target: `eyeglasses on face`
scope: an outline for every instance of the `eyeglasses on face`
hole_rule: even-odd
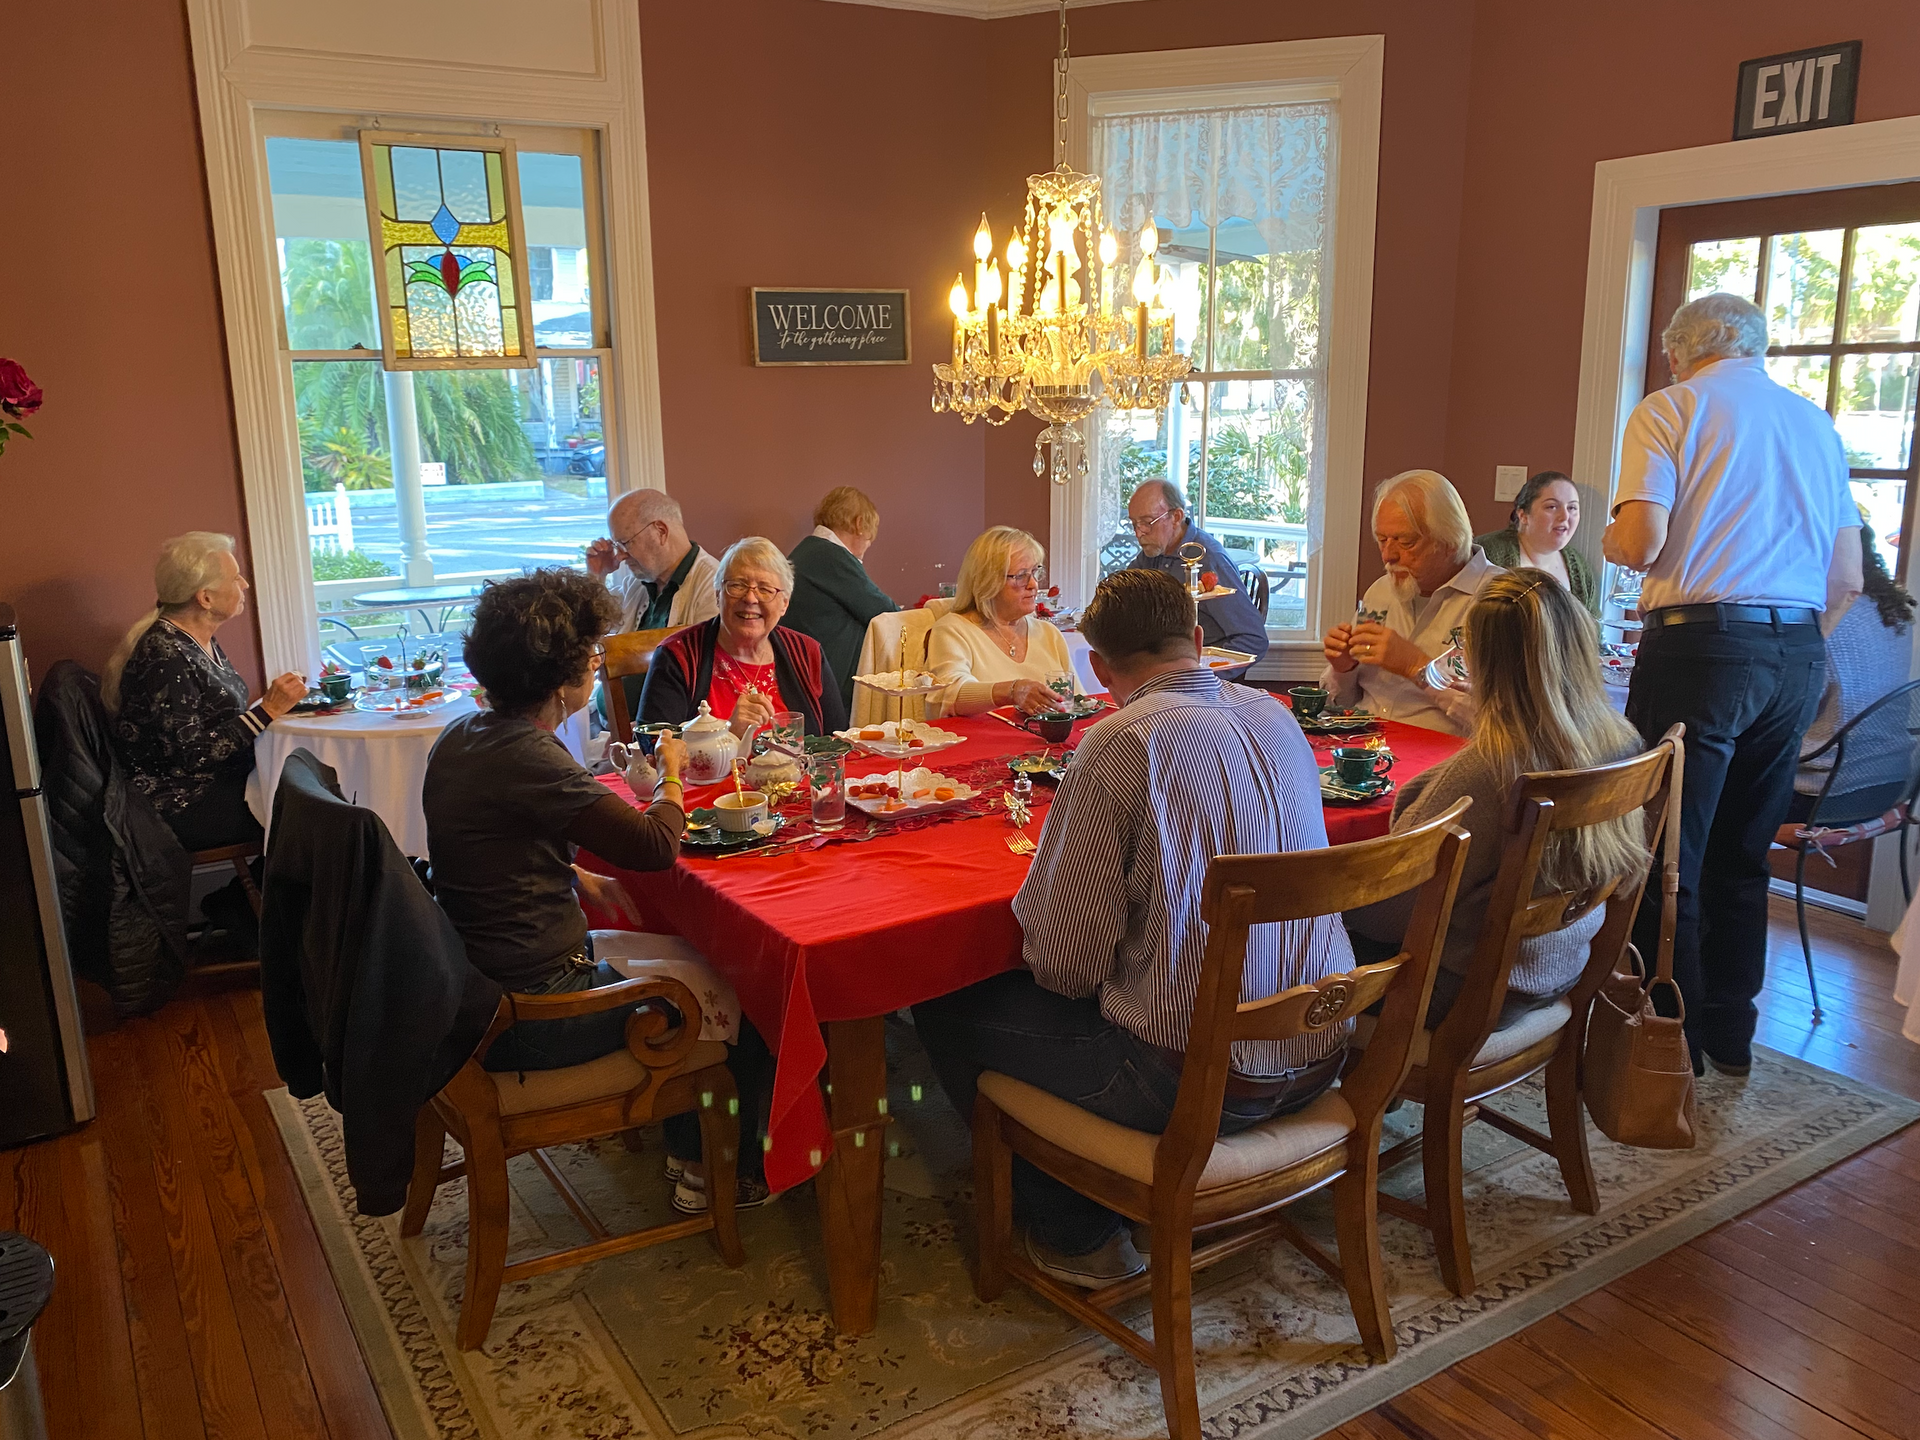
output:
[[[1043,563],[1023,570],[1008,573],[1006,577],[1008,582],[1020,586],[1043,583],[1046,577],[1046,568]]]
[[[726,595],[734,599],[761,598],[772,601],[785,593],[781,587],[737,580],[726,582],[723,588]]]
[[[631,554],[633,543],[648,531],[657,527],[665,534],[666,526],[664,521],[654,521],[642,526],[623,539],[616,539],[614,543],[617,549],[625,553]]]
[[[1153,516],[1129,520],[1130,527],[1136,534],[1143,533],[1167,518],[1173,513],[1170,509],[1163,509]]]

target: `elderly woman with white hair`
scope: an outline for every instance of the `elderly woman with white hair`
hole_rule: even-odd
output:
[[[1051,710],[1060,703],[1047,682],[1060,675],[1070,684],[1075,670],[1063,635],[1052,623],[1033,615],[1045,589],[1044,547],[1029,532],[1000,525],[983,532],[969,547],[961,563],[952,606],[936,620],[928,636],[928,667],[946,689],[934,699],[933,710],[940,715],[972,715],[1009,703],[1030,714]]]
[[[642,722],[682,724],[696,715],[702,703],[743,738],[778,712],[800,712],[808,734],[827,734],[848,726],[847,706],[817,640],[780,625],[792,596],[795,575],[786,556],[769,539],[748,536],[732,545],[721,558],[715,579],[719,613],[712,619],[680,631],[658,648],[648,670],[639,710]]]
[[[1321,680],[1337,707],[1362,706],[1377,715],[1452,734],[1467,735],[1472,727],[1473,703],[1469,681],[1432,673],[1431,664],[1461,643],[1468,612],[1487,581],[1503,572],[1474,544],[1470,521],[1460,497],[1445,477],[1432,470],[1410,470],[1384,480],[1374,492],[1372,530],[1387,572],[1369,587],[1352,622],[1334,626],[1322,640],[1328,665]]]
[[[106,665],[100,689],[135,788],[147,796],[190,853],[260,840],[263,831],[245,803],[245,788],[255,760],[254,738],[306,695],[306,679],[296,673],[281,674],[251,706],[246,685],[215,637],[216,631],[245,610],[248,581],[241,575],[230,535],[192,531],[164,542],[154,571],[156,606],[131,627]]]

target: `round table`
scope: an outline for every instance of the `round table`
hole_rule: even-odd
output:
[[[420,801],[429,753],[444,728],[456,718],[476,711],[474,701],[464,697],[449,706],[409,715],[353,710],[331,715],[288,716],[271,724],[255,741],[256,763],[247,788],[247,804],[263,827],[270,827],[273,794],[286,759],[295,749],[305,748],[336,772],[341,794],[351,802],[373,810],[384,822],[404,855],[428,856],[427,828]],[[557,733],[577,760],[583,758],[588,730],[585,710],[570,717]]]

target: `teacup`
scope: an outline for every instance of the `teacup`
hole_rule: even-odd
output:
[[[318,688],[330,703],[339,703],[345,701],[351,692],[352,684],[351,675],[346,673],[322,675],[319,680]]]
[[[1317,717],[1326,710],[1331,694],[1324,688],[1310,685],[1297,685],[1290,688],[1288,692],[1296,718],[1309,719]]]
[[[1022,727],[1037,735],[1050,745],[1063,743],[1070,738],[1077,717],[1056,712],[1024,716],[1019,723]]]
[[[746,833],[767,815],[767,796],[762,792],[750,790],[738,793],[730,792],[721,794],[715,802],[720,830],[731,833]]]
[[[1340,783],[1350,786],[1363,786],[1384,777],[1392,767],[1394,759],[1390,751],[1356,746],[1339,746],[1331,750],[1336,777]]]

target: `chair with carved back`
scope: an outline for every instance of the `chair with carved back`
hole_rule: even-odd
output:
[[[1648,865],[1587,892],[1537,891],[1541,860],[1553,835],[1642,811],[1652,853],[1657,853],[1670,805],[1670,777],[1685,729],[1677,724],[1651,750],[1612,764],[1582,770],[1523,774],[1515,779],[1503,814],[1480,817],[1474,843],[1501,846],[1501,857],[1482,929],[1460,993],[1439,1026],[1416,1034],[1411,1065],[1398,1096],[1424,1105],[1422,1132],[1381,1155],[1383,1170],[1420,1151],[1423,1160],[1424,1206],[1382,1193],[1379,1208],[1432,1231],[1443,1280],[1454,1293],[1466,1297],[1476,1286],[1466,1226],[1462,1145],[1465,1125],[1477,1119],[1556,1158],[1574,1209],[1595,1214],[1600,1206],[1588,1148],[1581,1082],[1588,1013],[1598,989],[1622,961],[1649,873]],[[1525,1012],[1505,1028],[1496,1028],[1522,941],[1563,931],[1604,904],[1605,915],[1579,979],[1567,996]],[[1548,1134],[1486,1106],[1486,1100],[1545,1070]]]
[[[659,646],[683,627],[665,627],[607,635],[602,642],[602,677],[609,727],[615,740],[627,745],[633,743],[633,708],[629,701],[626,682],[629,677],[644,677]]]
[[[456,1337],[460,1350],[474,1350],[485,1342],[502,1285],[708,1230],[726,1265],[744,1264],[734,1209],[738,1136],[737,1095],[722,1042],[700,1039],[702,1008],[686,985],[660,974],[558,996],[505,995],[480,1045],[448,1084],[418,1112],[414,1168],[400,1230],[404,1237],[422,1233],[438,1185],[463,1175],[467,1178],[468,1244],[465,1285]],[[708,1170],[709,1213],[616,1237],[603,1226],[543,1147],[595,1139],[688,1112],[697,1113]],[[626,1020],[624,1048],[580,1065],[545,1071],[489,1072],[481,1064],[495,1040],[516,1021],[566,1019],[630,1005],[641,1004]],[[589,1236],[589,1242],[507,1264],[510,1206],[507,1161],[528,1152]],[[464,1151],[464,1160],[443,1166],[444,1140],[450,1132]]]
[[[1314,851],[1214,858],[1207,870],[1200,911],[1208,930],[1179,1089],[1168,1128],[1159,1136],[1118,1126],[1038,1089],[993,1071],[982,1075],[972,1124],[979,1251],[976,1290],[982,1301],[996,1298],[1009,1274],[1158,1371],[1169,1429],[1175,1440],[1197,1440],[1200,1430],[1192,1328],[1192,1272],[1281,1236],[1346,1287],[1363,1345],[1375,1360],[1389,1359],[1396,1347],[1384,1287],[1375,1201],[1381,1117],[1403,1078],[1429,997],[1468,839],[1456,823],[1471,802],[1463,800],[1442,817],[1401,835]],[[1084,1293],[1055,1282],[1011,1244],[1011,1164],[1015,1153],[1099,1203],[1151,1228],[1149,1273]],[[1321,916],[1415,890],[1419,893],[1402,952],[1393,958],[1244,1004],[1239,1001],[1250,929],[1255,925]],[[1332,1088],[1301,1110],[1222,1138],[1218,1132],[1233,1043],[1322,1033],[1384,1000],[1374,1048]],[[1334,1187],[1339,1260],[1329,1257],[1279,1213],[1281,1207],[1330,1183]],[[1112,1316],[1113,1307],[1151,1289],[1153,1340]],[[1195,1230],[1218,1232],[1196,1249]]]

